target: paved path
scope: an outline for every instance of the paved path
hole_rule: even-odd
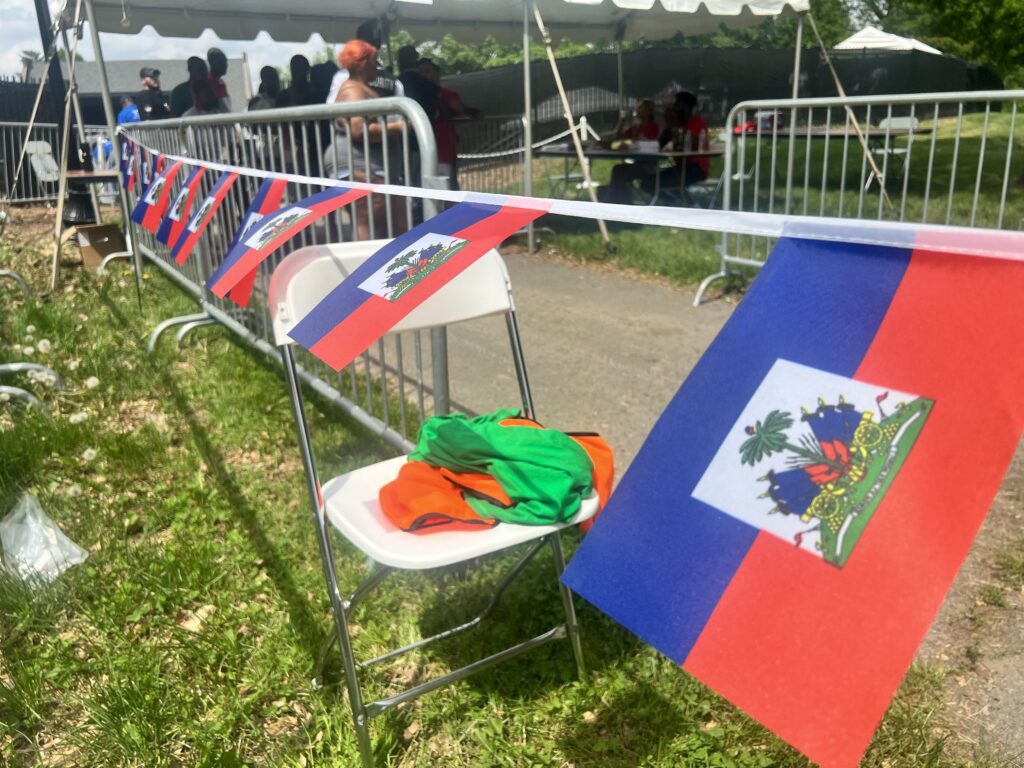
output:
[[[660,413],[732,311],[734,304],[718,301],[693,308],[693,290],[670,287],[653,280],[634,278],[617,271],[596,269],[542,257],[506,252],[538,420],[555,429],[600,432],[615,449],[618,476],[632,460]],[[519,402],[513,374],[508,365],[505,322],[488,320],[449,329],[453,399],[478,412],[504,405],[515,407]]]

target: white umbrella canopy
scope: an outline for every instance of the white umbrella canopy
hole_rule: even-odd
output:
[[[351,39],[359,24],[373,17],[387,17],[393,32],[403,28],[420,40],[439,40],[449,32],[462,42],[478,42],[490,34],[503,43],[523,40],[523,0],[300,0],[94,0],[97,27],[101,32],[135,34],[148,25],[164,36],[195,36],[208,27],[223,39],[249,40],[263,30],[277,41],[306,41],[315,31],[331,42]],[[577,39],[612,39],[620,25],[628,37],[667,38],[679,32],[692,35],[714,31],[722,24],[735,28],[757,25],[769,17],[809,10],[809,0],[535,0],[549,28],[558,36],[570,35]]]
[[[902,51],[916,50],[938,55],[942,55],[942,52],[916,39],[904,37],[885,32],[872,26],[868,26],[834,46],[835,50],[857,50],[868,49]]]

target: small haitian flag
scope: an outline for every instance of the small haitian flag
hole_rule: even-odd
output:
[[[184,231],[172,248],[170,256],[179,264],[185,263],[199,238],[203,234],[227,193],[238,177],[238,172],[224,172],[214,185],[200,206],[189,219]]]
[[[782,239],[739,307],[669,404],[562,578],[567,585],[826,768],[856,767],[969,548],[1024,431],[1024,304],[1024,261],[945,254],[926,250]]]
[[[182,165],[182,161],[176,161],[166,168],[161,170],[140,198],[131,216],[132,220],[151,232],[156,233],[167,208],[173,182]]]
[[[130,159],[134,154],[134,144],[130,139],[123,135],[120,136],[121,147],[120,170],[122,177],[122,183],[127,189],[129,178],[129,173]]]
[[[127,181],[125,187],[128,192],[132,192],[136,184],[138,175],[137,171],[138,153],[136,147],[132,145],[125,172],[127,177]]]
[[[248,211],[229,249],[228,255],[207,283],[207,287],[218,297],[228,296],[243,307],[247,305],[259,266],[271,253],[300,232],[327,214],[368,194],[368,190],[356,190],[346,187],[333,187],[276,211],[287,182],[283,179],[266,179]]]
[[[156,236],[159,241],[172,248],[176,245],[178,239],[185,228],[186,222],[205,170],[204,166],[196,166],[192,170],[177,195],[166,216],[160,226]]]
[[[542,209],[462,202],[389,242],[355,270],[291,331],[290,337],[336,370],[340,370],[387,332],[406,315],[490,249],[544,213]]]

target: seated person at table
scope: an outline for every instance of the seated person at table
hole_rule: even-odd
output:
[[[629,204],[633,202],[633,181],[657,173],[657,162],[643,161],[618,164],[613,168],[609,185],[601,190],[601,201],[610,203]],[[657,141],[659,137],[659,127],[655,119],[655,106],[652,100],[647,99],[640,102],[636,107],[634,120],[628,125],[619,128],[611,145],[614,149],[622,140],[637,141]]]
[[[693,151],[704,149],[701,142],[706,142],[709,128],[703,118],[695,113],[697,99],[690,91],[677,92],[673,106],[666,110],[666,127],[659,140],[661,147],[667,151]],[[680,189],[704,181],[708,175],[710,162],[708,157],[675,158],[673,167],[659,171],[658,181],[663,189]],[[652,194],[655,186],[653,177],[644,180],[641,185]]]

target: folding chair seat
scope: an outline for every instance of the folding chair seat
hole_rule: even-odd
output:
[[[381,510],[378,498],[380,487],[394,479],[407,457],[401,456],[367,466],[320,483],[308,431],[289,330],[386,240],[306,247],[290,254],[275,269],[268,289],[276,343],[281,348],[322,559],[362,763],[374,765],[368,721],[385,710],[550,641],[568,636],[580,676],[585,672],[571,591],[558,582],[566,622],[465,666],[384,699],[364,703],[357,671],[459,632],[478,627],[494,607],[504,590],[546,543],[551,546],[558,578],[565,566],[559,531],[593,517],[597,510],[597,494],[591,493],[573,519],[562,524],[537,526],[503,524],[477,531],[444,531],[425,534],[408,533],[394,526]],[[421,570],[451,566],[529,542],[525,551],[499,582],[486,608],[478,615],[454,627],[363,662],[356,662],[348,630],[351,609],[394,570]],[[500,254],[491,250],[404,319],[391,333],[428,329],[489,316],[505,315],[524,414],[534,414],[515,316],[509,278]],[[342,596],[336,569],[337,553],[331,539],[332,528],[376,564],[374,572],[347,598]]]

